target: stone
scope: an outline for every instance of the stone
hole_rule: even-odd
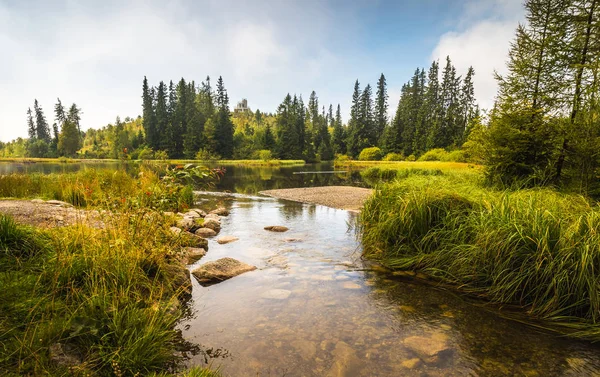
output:
[[[200,214],[195,211],[189,211],[185,213],[184,214],[184,218],[187,217],[194,218],[199,218],[201,217]]]
[[[67,344],[55,343],[49,347],[49,352],[50,360],[57,364],[61,366],[67,367],[71,367],[76,366],[81,364],[82,362],[81,356],[77,353],[75,347]]]
[[[289,230],[290,229],[284,226],[265,226],[264,229],[269,231],[278,232],[285,232]]]
[[[292,292],[290,290],[280,289],[272,289],[270,290],[265,292],[260,296],[263,298],[269,299],[282,300],[286,299],[290,296]]]
[[[201,285],[206,287],[229,279],[243,273],[255,270],[256,267],[239,261],[229,257],[225,257],[202,265],[193,271],[192,273]]]
[[[212,214],[208,214],[204,217],[205,219],[206,220],[211,219],[216,221],[220,223],[221,219],[221,217],[219,215],[210,213]]]
[[[363,365],[362,361],[358,357],[355,350],[346,343],[342,341],[336,342],[335,348],[332,352],[333,360],[331,367],[325,375],[328,377],[347,377],[360,375],[360,371]]]
[[[199,216],[204,218],[207,215],[206,212],[201,209],[195,208],[193,208],[188,211],[192,212],[190,211],[196,212]]]
[[[204,220],[203,227],[211,229],[217,233],[220,231],[221,227],[220,222],[217,221],[213,219],[209,219],[205,218]]]
[[[184,259],[186,264],[190,264],[194,263],[199,260],[204,256],[206,255],[206,250],[203,248],[187,247],[183,248],[184,255]]]
[[[305,340],[296,340],[291,342],[292,347],[296,350],[297,354],[298,354],[306,361],[312,361],[316,353],[316,343]]]
[[[234,242],[238,240],[239,240],[239,238],[234,236],[222,236],[217,239],[217,243],[222,244],[226,244]]]
[[[31,201],[32,203],[43,204],[44,202],[44,200],[40,199],[32,199]]]
[[[361,285],[351,282],[344,282],[343,287],[343,288],[348,289],[358,289],[362,288]]]
[[[178,293],[179,297],[188,300],[191,296],[192,288],[192,284],[189,271],[182,263],[169,263],[163,267],[165,275],[169,277],[169,282],[172,286]]]
[[[443,352],[449,350],[449,347],[447,343],[447,335],[440,333],[435,333],[429,337],[419,336],[412,336],[404,339],[404,345],[422,358],[429,358],[434,357]]]
[[[418,358],[410,358],[412,359],[405,360],[401,362],[401,365],[406,368],[411,369],[413,369],[421,365],[422,361]]]
[[[221,216],[227,216],[229,215],[229,211],[224,207],[220,207],[216,209],[209,212],[209,214],[215,214]]]
[[[176,226],[185,230],[189,230],[193,229],[196,225],[194,218],[188,217],[182,217],[184,218],[178,220]]]
[[[73,207],[73,205],[69,203],[63,201],[57,200],[49,200],[45,202],[48,204],[49,204],[62,207]]]
[[[60,215],[56,215],[54,216],[55,220],[60,221],[64,221],[64,217]]]
[[[182,232],[182,229],[181,229],[177,227],[173,226],[169,228],[171,229],[170,230],[173,234],[178,235]]]
[[[187,244],[192,247],[199,248],[203,248],[208,251],[208,240],[204,238],[188,232],[184,232],[187,238]]]
[[[288,242],[300,242],[303,241],[299,238],[287,238],[283,241]]]
[[[215,230],[208,228],[205,227],[197,229],[194,233],[195,235],[206,238],[207,237],[213,237],[217,235],[217,233]]]

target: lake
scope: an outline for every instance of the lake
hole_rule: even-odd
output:
[[[330,185],[365,185],[357,173],[324,173],[334,169],[329,164],[275,167],[226,166],[227,173],[211,192],[198,192],[199,206],[209,209],[225,205],[231,214],[223,218],[221,234],[239,237],[238,241],[223,246],[210,239],[210,249],[206,256],[189,268],[227,256],[255,265],[258,269],[205,289],[194,281],[193,294],[189,304],[190,314],[179,326],[185,339],[200,346],[200,352],[190,356],[188,366],[209,364],[232,376],[379,376],[598,376],[600,372],[600,347],[588,342],[572,340],[505,317],[509,313],[485,302],[467,298],[409,275],[390,272],[360,259],[361,247],[354,230],[357,215],[341,210],[262,197],[257,192],[268,189]],[[88,168],[87,164],[65,164],[21,166],[0,164],[0,172],[59,172]],[[269,233],[262,228],[269,225],[284,225],[291,229],[284,233]],[[131,164],[107,163],[93,167],[111,169],[132,169]]]

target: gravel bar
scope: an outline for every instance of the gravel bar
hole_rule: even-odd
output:
[[[365,200],[373,193],[372,189],[361,188],[348,186],[327,186],[323,187],[281,189],[261,191],[260,194],[276,198],[306,203],[317,204],[339,209],[355,212],[359,212],[362,207]]]

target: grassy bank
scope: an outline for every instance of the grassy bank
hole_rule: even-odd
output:
[[[454,172],[423,174],[422,172],[409,174],[386,184],[382,184],[372,198],[366,202],[361,217],[361,230],[365,256],[377,259],[391,268],[403,270],[418,270],[444,282],[455,285],[459,289],[499,304],[515,305],[526,311],[531,317],[560,328],[571,335],[600,341],[600,209],[596,204],[580,196],[564,194],[548,189],[509,191],[496,191],[484,188],[476,176]]]
[[[186,347],[174,325],[182,313],[180,301],[185,299],[190,289],[189,274],[177,256],[183,246],[189,245],[188,239],[173,236],[163,218],[154,212],[132,211],[105,219],[106,228],[101,230],[88,228],[82,225],[43,231],[14,223],[8,216],[0,215],[0,323],[0,369],[2,375],[103,376],[116,375],[120,376],[149,375],[176,369],[180,358],[176,352]],[[190,375],[211,375],[197,370]]]
[[[463,171],[468,170],[481,171],[482,167],[478,165],[469,163],[433,161],[374,161],[336,160],[335,165],[336,169],[357,169],[374,168],[399,170],[418,169],[452,171]]]
[[[156,160],[133,160],[111,159],[91,159],[69,158],[0,158],[0,162],[31,163],[92,163],[115,162],[150,162],[162,164],[189,164],[187,163],[202,164],[241,165],[262,166],[278,166],[301,165],[305,164],[305,160],[280,160],[276,159],[270,160],[263,160],[259,159],[249,160],[198,160],[178,159]]]

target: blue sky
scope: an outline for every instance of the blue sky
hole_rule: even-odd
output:
[[[215,81],[219,74],[223,76],[232,104],[242,98],[247,98],[252,109],[274,112],[287,92],[302,94],[306,100],[312,89],[316,91],[321,104],[340,103],[345,122],[348,114],[354,80],[358,79],[362,86],[375,83],[382,71],[386,76],[390,98],[390,113],[394,113],[401,87],[418,67],[428,67],[433,59],[444,59],[449,53],[461,75],[472,64],[476,71],[475,88],[479,103],[484,107],[490,107],[496,89],[492,71],[503,72],[509,43],[523,14],[521,0],[327,1],[254,0],[242,1],[207,0],[197,1],[54,1],[0,0],[0,46],[3,56],[0,61],[0,140],[5,141],[26,135],[26,111],[37,97],[49,120],[53,120],[52,110],[58,96],[64,104],[75,102],[83,109],[82,123],[84,129],[101,127],[113,121],[117,115],[134,117],[141,113],[141,84],[144,74],[154,86],[161,80],[195,79],[198,83],[208,75]]]

